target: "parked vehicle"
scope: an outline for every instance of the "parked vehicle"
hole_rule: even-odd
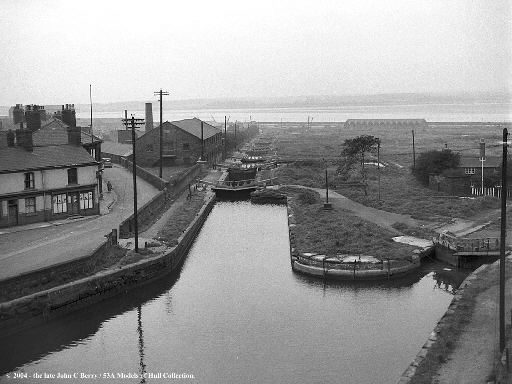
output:
[[[102,158],[103,166],[105,168],[112,168],[112,163],[111,158]]]

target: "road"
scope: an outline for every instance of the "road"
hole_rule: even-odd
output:
[[[73,259],[89,254],[105,240],[104,235],[114,228],[118,228],[120,222],[133,213],[133,200],[132,173],[114,164],[113,168],[105,169],[104,174],[105,181],[110,180],[117,195],[117,201],[109,214],[75,222],[71,221],[63,225],[32,229],[11,233],[0,234],[0,280],[26,272]],[[137,178],[138,203],[140,207],[158,193],[157,189],[142,179]]]

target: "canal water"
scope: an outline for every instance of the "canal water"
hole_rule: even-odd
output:
[[[252,204],[248,202],[219,202],[215,206],[179,272],[109,300],[0,340],[0,368],[2,382],[17,382],[6,377],[21,372],[28,374],[21,382],[41,382],[33,374],[96,375],[101,378],[95,382],[168,382],[151,378],[165,373],[169,376],[183,374],[186,382],[211,383],[394,383],[419,350],[451,301],[454,285],[444,273],[441,265],[430,265],[420,272],[395,281],[347,283],[328,282],[295,274],[290,266],[286,207]],[[118,380],[100,379],[119,374],[143,375],[146,379]],[[63,379],[55,382],[85,382],[79,379]]]

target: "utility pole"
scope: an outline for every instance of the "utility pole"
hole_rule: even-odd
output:
[[[500,278],[499,301],[499,319],[500,341],[500,354],[504,351],[506,343],[505,338],[506,337],[505,332],[505,252],[506,230],[506,211],[507,189],[507,161],[508,133],[507,128],[503,128],[503,147],[502,170],[502,178],[501,185],[502,183],[501,200],[501,223],[500,246]]]
[[[377,163],[378,177],[378,200],[380,204],[381,195],[380,194],[380,170],[381,166],[380,161],[380,139],[378,139],[377,155],[378,165]]]
[[[481,182],[482,196],[484,196],[484,171],[485,151],[485,142],[483,138],[482,138],[480,142],[480,151],[481,171]]]
[[[94,142],[93,137],[93,115],[92,96],[92,86],[90,83],[90,128],[91,140],[91,144]]]
[[[224,159],[226,159],[227,155],[227,122],[227,118],[225,115],[224,137]]]
[[[161,180],[163,172],[162,170],[163,156],[163,136],[162,119],[163,121],[162,103],[163,95],[168,95],[170,94],[166,91],[162,91],[162,89],[158,90],[160,91],[155,91],[154,94],[159,96],[160,108],[160,118],[159,139],[159,160],[159,176]]]
[[[413,170],[415,170],[415,141],[414,130],[412,130],[412,136],[413,152]]]
[[[203,161],[204,161],[204,135],[203,122],[201,119],[201,155],[200,160]]]
[[[130,119],[123,119],[123,124],[128,128],[129,125],[131,125],[132,133],[132,166],[133,186],[134,208],[134,227],[135,249],[136,254],[139,252],[138,241],[138,227],[137,204],[137,198],[136,169],[136,139],[135,130],[136,126],[144,124],[144,119],[136,118],[132,114]]]

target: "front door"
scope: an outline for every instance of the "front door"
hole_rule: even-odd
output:
[[[79,213],[79,202],[78,193],[69,193],[68,196],[68,201],[69,213],[73,215],[78,215]]]
[[[18,207],[17,200],[9,200],[8,203],[8,226],[13,226],[18,225]]]

